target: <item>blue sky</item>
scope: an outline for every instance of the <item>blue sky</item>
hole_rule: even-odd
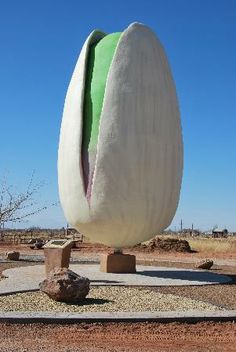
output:
[[[57,151],[60,125],[64,99],[70,78],[81,48],[88,34],[96,27],[108,33],[124,30],[131,22],[138,21],[146,24],[154,30],[164,46],[170,62],[177,89],[180,105],[185,149],[184,174],[179,207],[171,226],[178,229],[182,218],[184,227],[190,227],[193,222],[195,228],[208,229],[215,225],[236,231],[236,81],[236,2],[232,0],[136,0],[114,1],[46,0],[34,1],[0,0],[0,41],[1,45],[0,66],[0,112],[1,126],[0,149],[0,176],[7,174],[11,183],[19,190],[24,189],[33,169],[36,173],[36,180],[45,180],[46,186],[41,189],[38,199],[39,204],[50,204],[58,201],[57,178]],[[29,221],[25,226],[37,225],[54,227],[66,225],[60,206],[54,206]]]

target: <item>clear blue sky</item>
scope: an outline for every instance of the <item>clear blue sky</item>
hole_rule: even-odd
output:
[[[172,69],[177,88],[181,112],[185,151],[184,175],[179,208],[171,226],[178,228],[182,217],[184,227],[194,226],[203,229],[208,229],[216,224],[220,227],[225,226],[236,232],[236,38],[236,0],[122,0],[118,1],[42,0],[34,1],[0,0],[0,41],[1,45],[0,66],[0,110],[1,126],[0,149],[0,176],[8,173],[10,182],[21,190],[26,184],[32,169],[36,171],[37,179],[46,181],[47,185],[40,191],[39,202],[51,203],[58,200],[57,179],[57,152],[59,132],[64,99],[71,75],[82,45],[89,33],[96,28],[109,32],[122,31],[132,22],[137,21],[145,23],[154,30],[165,47]],[[66,225],[59,205],[31,219],[25,226],[35,225],[52,227]]]

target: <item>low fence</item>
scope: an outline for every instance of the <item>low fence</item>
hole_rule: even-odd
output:
[[[66,230],[50,231],[11,231],[0,231],[0,244],[26,244],[32,239],[40,239],[44,241],[46,241],[50,240],[54,238],[59,239],[66,238],[70,238],[81,241],[83,240],[83,236],[77,233],[74,233],[65,229]]]

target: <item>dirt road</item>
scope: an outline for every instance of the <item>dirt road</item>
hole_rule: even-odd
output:
[[[37,352],[42,351],[53,352],[63,351],[67,352],[114,351],[124,351],[131,352],[148,351],[171,352],[236,352],[236,323],[213,323],[179,324],[173,323],[169,324],[149,323],[142,323],[136,324],[132,323],[124,324],[107,323],[105,324],[85,324],[63,325],[43,325],[39,324],[31,325],[14,325],[0,324],[0,350],[3,352]]]

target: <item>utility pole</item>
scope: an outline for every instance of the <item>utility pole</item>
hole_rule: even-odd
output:
[[[182,234],[183,226],[183,222],[181,218],[180,229],[180,230]]]

